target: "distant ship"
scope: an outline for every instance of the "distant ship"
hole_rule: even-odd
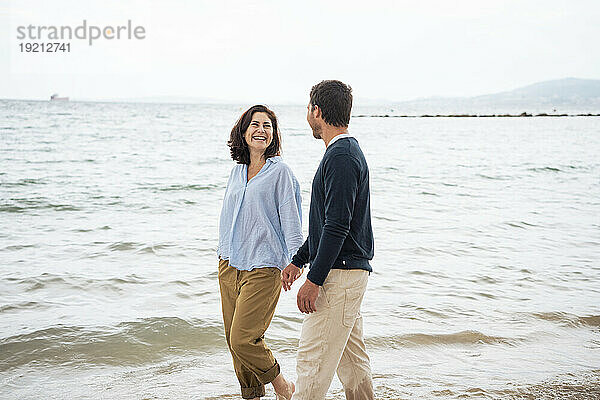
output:
[[[70,99],[67,97],[59,97],[59,95],[55,93],[56,94],[51,95],[50,100],[53,101],[67,101]]]

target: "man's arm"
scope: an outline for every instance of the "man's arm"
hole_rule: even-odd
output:
[[[360,179],[360,163],[353,157],[346,154],[339,154],[334,156],[324,165],[325,213],[325,222],[315,258],[307,277],[312,283],[321,286],[338,256],[342,246],[349,232]]]
[[[315,306],[320,286],[322,286],[330,270],[338,256],[342,246],[349,232],[360,176],[360,166],[357,160],[348,155],[342,154],[332,157],[324,166],[325,208],[325,222],[316,255],[306,280],[300,289],[297,296],[297,304],[300,311],[304,313],[311,313],[317,311]]]
[[[307,238],[297,251],[295,255],[292,258],[292,259],[291,263],[298,267],[299,268],[303,268],[309,261],[309,253],[308,246],[309,248],[308,241],[309,243],[308,236]]]

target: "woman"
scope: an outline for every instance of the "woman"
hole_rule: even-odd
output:
[[[272,383],[278,399],[289,399],[295,389],[293,383],[287,381],[280,372],[280,367],[264,341],[264,334],[272,319],[281,289],[281,270],[289,264],[291,257],[302,244],[301,219],[301,201],[299,185],[290,168],[281,160],[280,153],[281,142],[276,115],[265,106],[255,105],[243,113],[232,130],[228,143],[232,159],[238,163],[231,172],[223,202],[219,226],[219,280],[225,333],[243,398],[256,400],[265,395],[265,384]]]

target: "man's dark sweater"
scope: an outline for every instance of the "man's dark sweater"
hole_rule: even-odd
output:
[[[369,173],[366,161],[356,139],[344,136],[328,146],[313,179],[309,218],[309,235],[292,260],[293,265],[301,267],[310,262],[309,280],[318,285],[322,285],[331,269],[360,269],[372,271],[369,261],[373,258],[374,242],[371,223],[370,206]]]

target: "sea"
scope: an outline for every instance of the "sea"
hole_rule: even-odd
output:
[[[235,121],[251,104],[171,104],[0,100],[0,399],[241,399],[223,331],[217,275],[218,216],[232,162],[226,142]],[[600,117],[456,118],[393,118],[404,110],[366,107],[354,109],[349,130],[362,147],[370,168],[371,204],[375,242],[373,269],[362,307],[366,344],[370,356],[376,399],[600,399]],[[304,235],[307,231],[311,181],[326,147],[313,138],[306,120],[306,106],[272,105],[281,125],[284,161],[292,168],[301,186]],[[296,293],[304,277],[288,292],[283,292],[265,339],[289,379],[295,380],[296,352],[303,316],[296,307]],[[342,387],[336,376],[326,399],[345,399]],[[271,385],[264,399],[275,399]]]

